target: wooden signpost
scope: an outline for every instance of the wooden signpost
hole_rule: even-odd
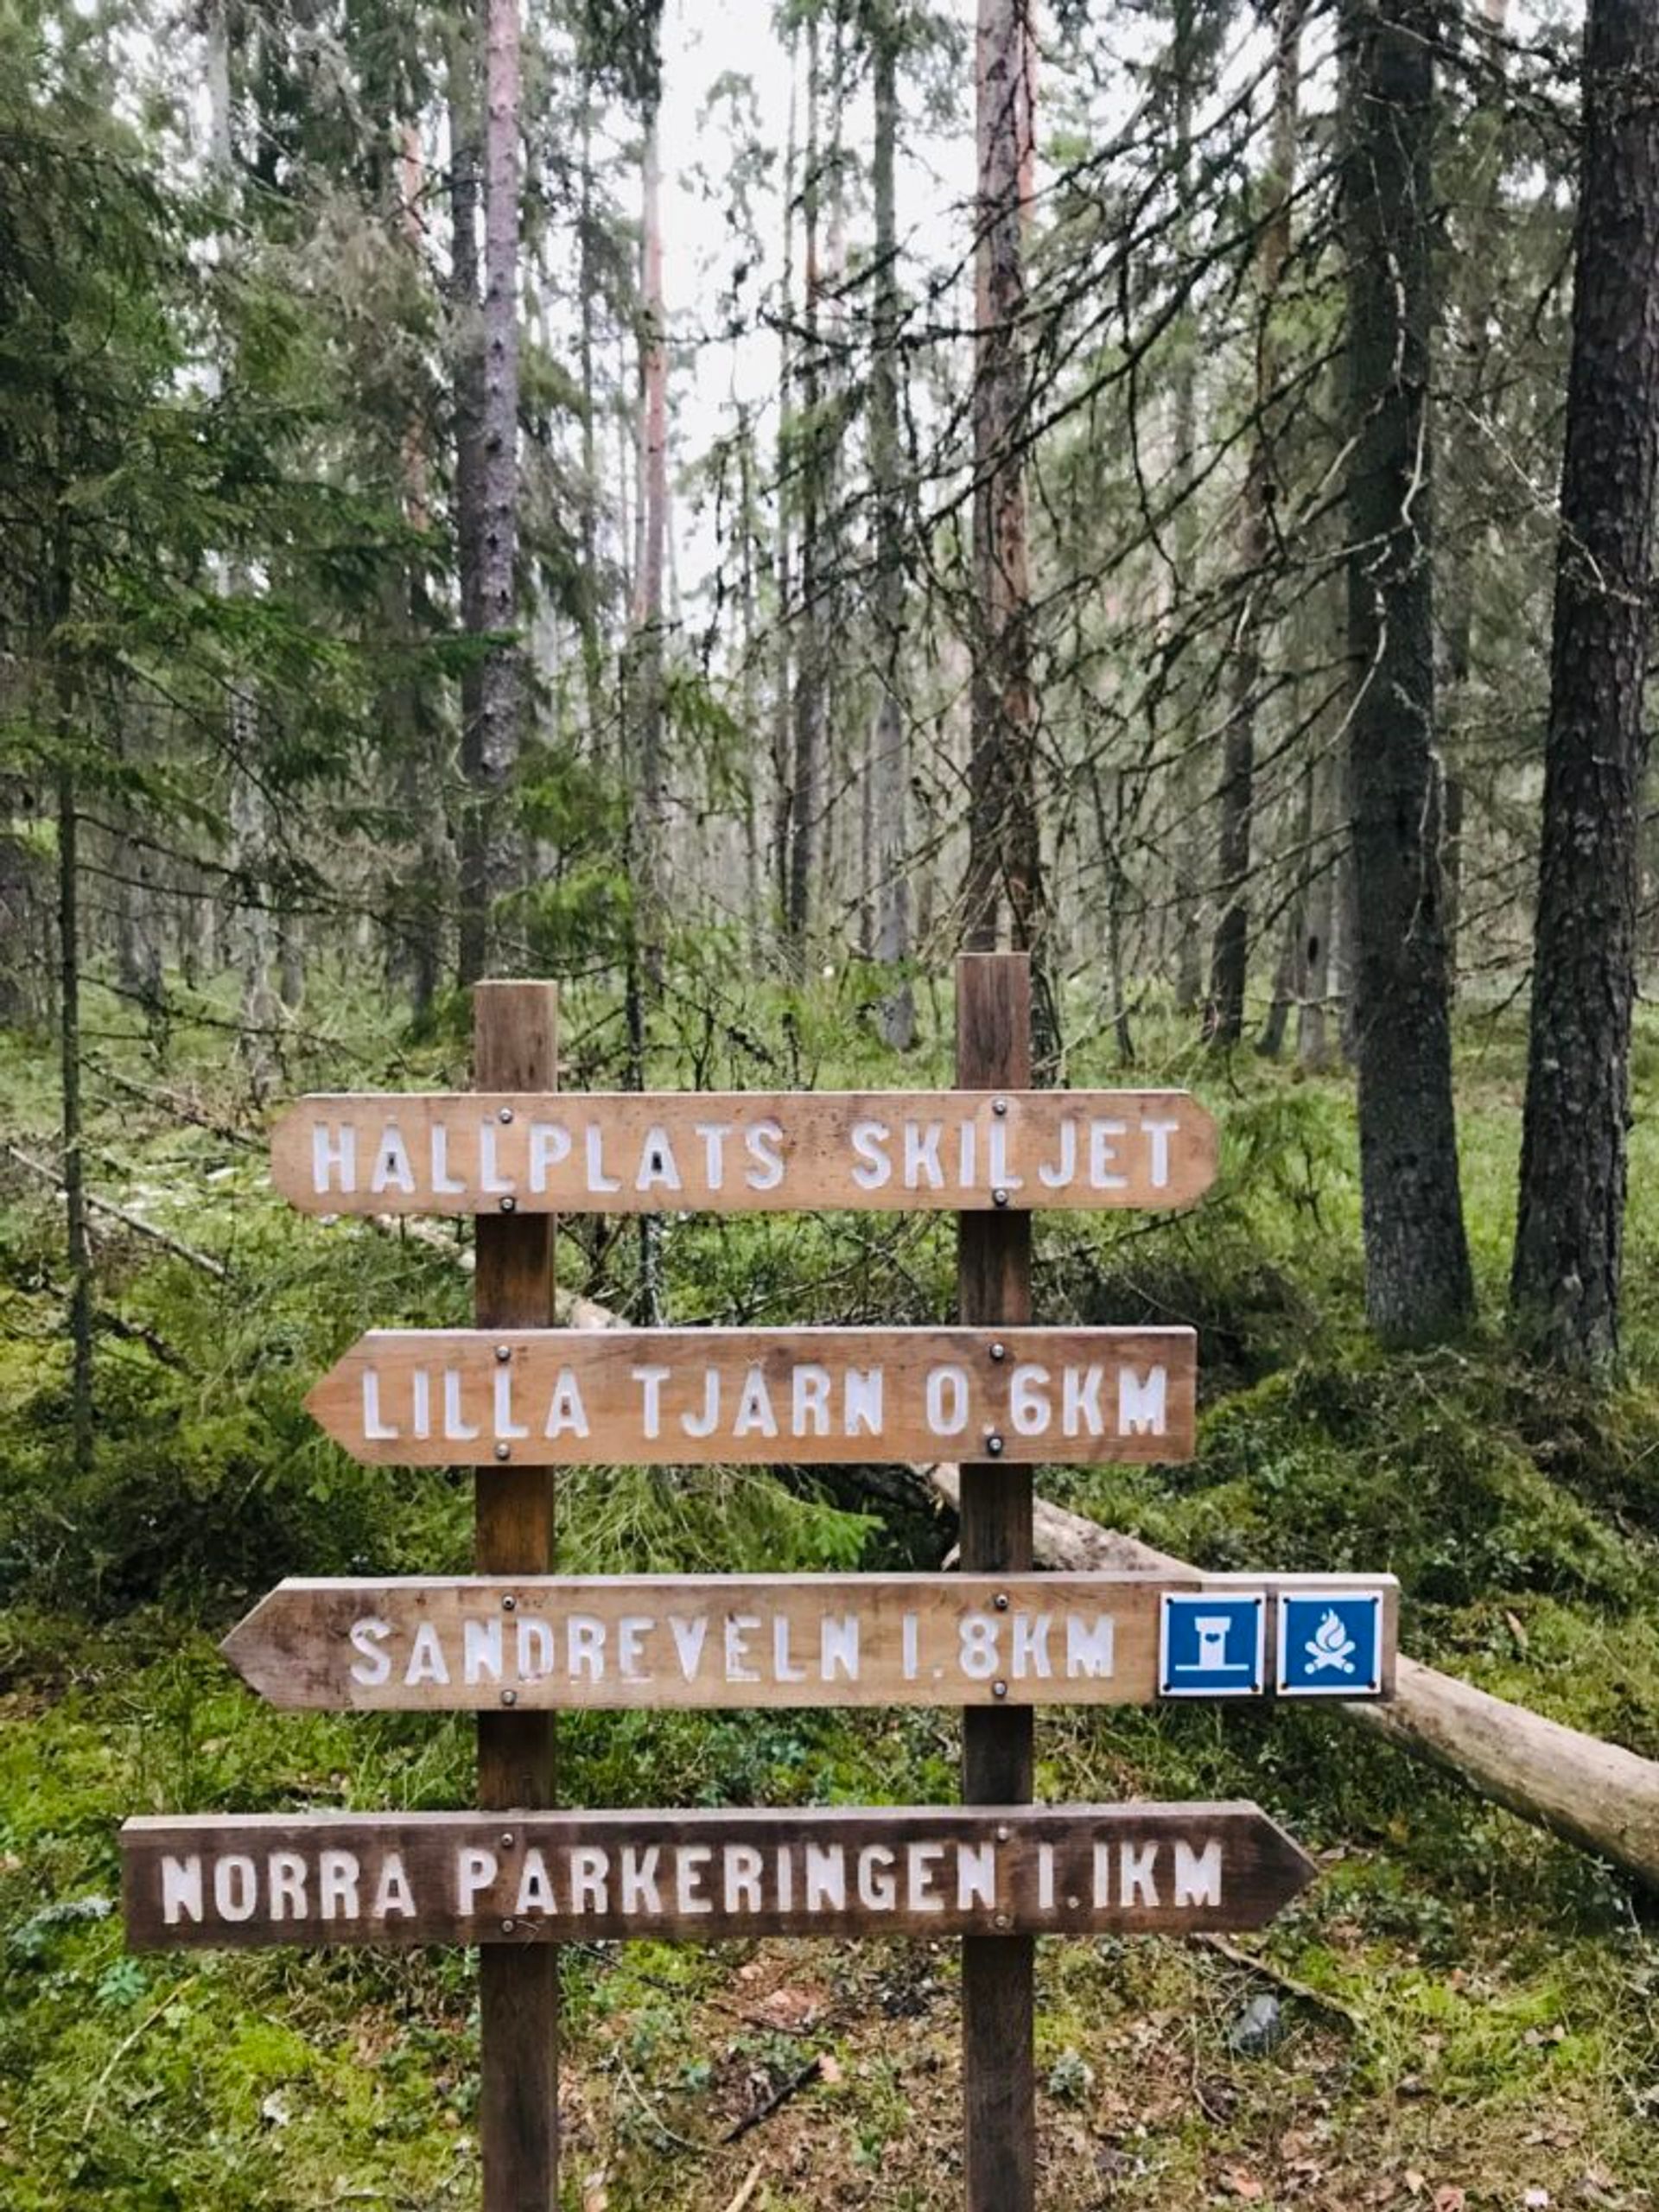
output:
[[[478,1809],[461,1813],[137,1819],[122,1830],[126,1928],[135,1946],[470,1942],[480,1945],[480,2135],[486,2212],[553,2212],[558,2198],[557,1951],[564,1940],[887,1933],[963,1939],[964,2198],[969,2212],[1033,2212],[1035,2198],[1033,1940],[1037,1935],[1258,1927],[1312,1877],[1306,1857],[1253,1805],[1033,1806],[1034,1707],[1190,1698],[1387,1697],[1392,1689],[1396,1592],[1387,1576],[1033,1575],[1032,1465],[1185,1459],[1193,1448],[1196,1344],[1191,1330],[1032,1327],[1030,1209],[1185,1206],[1215,1172],[1215,1127],[1185,1093],[1032,1091],[1026,957],[969,954],[957,965],[958,1086],[952,1093],[558,1096],[556,992],[548,984],[482,983],[475,995],[475,1093],[307,1098],[276,1129],[272,1178],[293,1204],[315,1213],[476,1215],[475,1328],[371,1332],[314,1388],[309,1408],[345,1449],[368,1462],[477,1468],[473,1576],[281,1584],[226,1639],[226,1654],[263,1696],[289,1707],[477,1711]],[[953,1209],[959,1214],[958,1325],[916,1329],[554,1330],[552,1213]],[[562,1578],[552,1571],[557,1465],[941,1459],[962,1465],[960,1575]],[[645,1812],[556,1811],[554,1718],[560,1708],[923,1705],[963,1710],[962,1808]]]
[[[124,1914],[136,1947],[461,1943],[524,1952],[553,1942],[642,1937],[688,1940],[871,1934],[1185,1932],[1262,1926],[1306,1885],[1315,1869],[1296,1845],[1253,1804],[1049,1807],[590,1813],[263,1815],[131,1820],[123,1830]]]
[[[1341,1675],[1344,1696],[1387,1695],[1391,1681],[1395,1588],[1390,1578],[1122,1574],[427,1578],[375,1581],[288,1580],[262,1600],[220,1647],[243,1678],[273,1706],[316,1709],[702,1709],[751,1707],[1150,1703],[1160,1696],[1164,1599],[1175,1594],[1236,1602],[1259,1594],[1268,1639],[1276,1636],[1280,1594],[1344,1602],[1376,1592],[1384,1605],[1381,1669],[1376,1679]],[[1274,1683],[1274,1650],[1263,1645],[1262,1693]]]
[[[273,1133],[272,1176],[278,1191],[307,1212],[480,1215],[497,1211],[629,1213],[706,1209],[725,1212],[842,1208],[891,1211],[1186,1206],[1202,1196],[1216,1172],[1216,1128],[1185,1092],[1031,1091],[1012,1085],[999,1093],[612,1094],[556,1100],[538,1092],[312,1096],[289,1109]]]
[[[494,1331],[371,1331],[310,1392],[307,1408],[335,1440],[361,1461],[403,1465],[642,1464],[912,1461],[973,1451],[1011,1463],[1179,1460],[1192,1451],[1197,1343],[1192,1330],[860,1329]]]

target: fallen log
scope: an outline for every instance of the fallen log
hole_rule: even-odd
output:
[[[1395,1697],[1388,1703],[1335,1702],[1333,1709],[1391,1742],[1452,1772],[1477,1793],[1596,1857],[1609,1860],[1648,1886],[1659,1888],[1659,1763],[1540,1715],[1401,1655],[1398,1660]],[[1038,1498],[1033,1548],[1039,1565],[1053,1569],[1192,1572],[1189,1566],[1132,1537]],[[934,1497],[957,1510],[959,1471],[943,1463],[917,1470]]]

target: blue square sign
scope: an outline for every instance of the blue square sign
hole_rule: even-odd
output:
[[[1217,1697],[1259,1695],[1264,1690],[1266,1600],[1262,1592],[1243,1594],[1182,1592],[1164,1593],[1161,1605],[1159,1693],[1165,1697]]]
[[[1384,1596],[1380,1590],[1280,1592],[1278,1605],[1276,1689],[1285,1696],[1373,1696],[1381,1690]]]

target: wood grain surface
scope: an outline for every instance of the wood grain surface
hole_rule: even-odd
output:
[[[1013,1084],[999,1091],[816,1093],[631,1093],[575,1096],[498,1088],[471,1094],[338,1094],[307,1097],[287,1110],[271,1134],[274,1186],[296,1206],[314,1213],[485,1214],[503,1211],[639,1213],[692,1210],[725,1212],[839,1208],[874,1211],[1178,1208],[1199,1199],[1215,1176],[1217,1134],[1210,1116],[1187,1092],[1031,1090]]]
[[[1261,1927],[1313,1878],[1313,1862],[1259,1808],[1242,1802],[1030,1808],[381,1814],[286,1814],[131,1819],[120,1833],[128,1940],[137,1948],[277,1944],[538,1943],[635,1936],[687,1940],[795,1936],[1181,1932]]]
[[[1193,1450],[1197,1343],[1191,1329],[846,1329],[532,1331],[505,1326],[487,1331],[371,1331],[315,1385],[305,1402],[324,1429],[359,1460],[393,1465],[603,1465],[911,1461],[949,1456],[1014,1463],[1185,1460]]]

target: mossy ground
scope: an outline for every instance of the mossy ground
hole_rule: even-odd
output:
[[[21,1178],[0,1186],[0,1380],[9,1408],[0,1470],[0,2205],[10,2212],[465,2206],[477,2192],[474,1967],[465,1953],[127,1956],[113,1905],[118,1821],[132,1811],[464,1804],[473,1746],[460,1721],[271,1713],[231,1678],[213,1637],[282,1573],[456,1568],[467,1558],[467,1484],[353,1468],[312,1433],[298,1402],[315,1373],[366,1325],[465,1319],[468,1285],[440,1248],[290,1217],[265,1193],[259,1149],[178,1117],[179,1098],[221,1131],[247,1112],[208,1029],[178,1033],[165,1071],[110,1046],[105,1067],[152,1092],[149,1103],[94,1073],[92,1183],[231,1265],[221,1282],[122,1234],[101,1246],[99,1459],[88,1477],[69,1469],[57,1231],[49,1197]],[[1046,1716],[1039,1731],[1045,1796],[1253,1795],[1321,1857],[1324,1878],[1266,1936],[1232,1947],[1104,1942],[1039,1948],[1044,2206],[1504,2208],[1659,2206],[1659,1955],[1649,1905],[1605,1871],[1327,1715],[1187,1710]],[[1049,1220],[1039,1227],[1039,1310],[1046,1319],[1195,1320],[1205,1378],[1202,1454],[1192,1468],[1046,1473],[1052,1494],[1216,1566],[1393,1567],[1402,1578],[1408,1648],[1504,1694],[1659,1757],[1659,1033],[1638,1049],[1625,1371],[1605,1389],[1567,1388],[1514,1357],[1500,1331],[1520,1102],[1520,1031],[1506,1018],[1469,1026],[1459,1054],[1465,1192],[1485,1319],[1466,1344],[1421,1356],[1380,1354],[1363,1337],[1351,1103],[1344,1081],[1207,1063],[1149,1039],[1141,1078],[1193,1080],[1226,1126],[1226,1172],[1208,1204],[1179,1221]],[[951,1948],[877,1944],[608,1948],[566,1954],[565,2197],[585,2212],[719,2212],[740,2197],[757,2212],[949,2207],[959,2158],[956,1959]],[[564,1726],[566,1797],[588,1804],[941,1800],[954,1795],[955,1728],[949,1714],[588,1715]],[[672,1224],[666,1242],[674,1319],[909,1319],[950,1310],[948,1228],[830,1218]],[[567,1485],[569,1557],[583,1567],[811,1568],[915,1556],[916,1536],[766,1479],[709,1471],[684,1477],[588,1475]],[[683,1039],[677,1073],[710,1082],[929,1082],[946,1072],[938,1052],[902,1065],[847,1043],[845,1009],[824,1003],[741,1042]],[[460,1075],[454,1041],[406,1052],[340,990],[321,1034],[296,1045],[287,1087],[407,1085]],[[27,1149],[51,1141],[43,1051],[14,1044],[0,1054],[0,1115]],[[627,1237],[589,1224],[563,1245],[564,1279],[626,1306],[632,1262]],[[1252,1955],[1325,2001],[1281,1990],[1285,2037],[1266,2056],[1236,2055],[1227,2031],[1264,1980]],[[572,1084],[608,1076],[575,1020]],[[725,2141],[768,2098],[799,2081],[769,2118]],[[1085,1055],[1072,1080],[1116,1079]]]

